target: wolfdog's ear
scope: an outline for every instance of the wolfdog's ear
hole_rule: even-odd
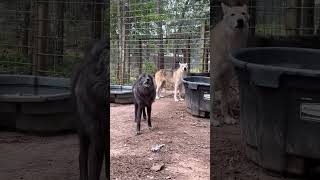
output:
[[[227,13],[231,8],[222,2],[221,5],[223,12],[223,14],[227,14]]]
[[[243,4],[243,8],[247,13],[248,11],[248,6],[245,4]]]
[[[244,10],[247,14],[247,18],[249,21],[250,17],[248,9],[248,6],[246,4],[242,4],[244,5],[242,6]]]

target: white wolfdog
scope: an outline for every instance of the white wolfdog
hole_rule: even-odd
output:
[[[179,68],[176,70],[166,70],[162,69],[157,72],[156,72],[155,76],[156,90],[156,99],[161,99],[159,98],[164,96],[160,96],[161,91],[164,84],[165,83],[170,83],[174,84],[174,100],[176,101],[183,100],[181,97],[181,93],[183,86],[182,78],[185,77],[188,69],[188,64],[186,63],[179,63]],[[178,100],[177,94],[179,90],[179,98]]]
[[[214,90],[216,91],[221,90],[221,111],[224,118],[224,122],[227,124],[235,124],[236,120],[228,113],[232,113],[230,108],[229,99],[231,95],[230,90],[230,86],[235,77],[234,67],[228,58],[229,55],[232,50],[246,47],[247,45],[248,31],[249,27],[248,23],[249,17],[247,5],[230,7],[222,3],[222,7],[224,15],[222,20],[215,26],[211,33],[212,53],[212,60],[210,64],[211,76],[212,81],[214,84]]]

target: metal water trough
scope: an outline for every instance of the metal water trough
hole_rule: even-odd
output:
[[[28,132],[43,133],[54,133],[62,131],[73,130],[75,129],[75,125],[74,121],[75,117],[72,107],[69,80],[70,79],[46,77],[41,77],[22,75],[8,75],[2,74],[0,77],[0,127],[2,128]]]
[[[110,87],[111,90],[110,95],[110,102],[112,103],[125,104],[129,104],[133,103],[133,97],[132,86],[113,85],[112,85]]]

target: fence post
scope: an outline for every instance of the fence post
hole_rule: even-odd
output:
[[[206,22],[204,21],[201,26],[201,48],[200,46],[201,50],[201,57],[200,55],[201,59],[200,57],[202,64],[202,72],[206,71],[205,70],[205,46],[206,41],[205,40],[205,30]]]
[[[189,36],[188,38],[187,45],[186,44],[186,49],[184,51],[184,63],[188,63],[188,71],[190,71],[190,59],[191,55],[190,57],[191,53],[191,49],[190,45],[191,41]]]
[[[38,25],[39,31],[40,32],[36,35],[39,37],[37,37],[39,44],[38,48],[39,48],[38,52],[41,54],[39,56],[39,53],[37,57],[38,61],[38,72],[39,70],[46,71],[48,68],[48,54],[47,56],[48,48],[48,30],[49,24],[48,20],[49,6],[49,2],[37,2],[39,7],[38,15],[39,27]],[[40,72],[40,74],[43,74],[43,72]]]

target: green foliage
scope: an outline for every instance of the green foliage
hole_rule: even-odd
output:
[[[143,65],[143,72],[150,74],[152,74],[152,75],[156,73],[157,69],[155,63],[147,59],[145,59]]]
[[[14,74],[27,74],[25,75],[31,74],[32,69],[32,65],[29,58],[25,57],[22,53],[18,53],[12,50],[6,49],[4,50],[2,50],[0,57],[0,71],[1,73]]]

